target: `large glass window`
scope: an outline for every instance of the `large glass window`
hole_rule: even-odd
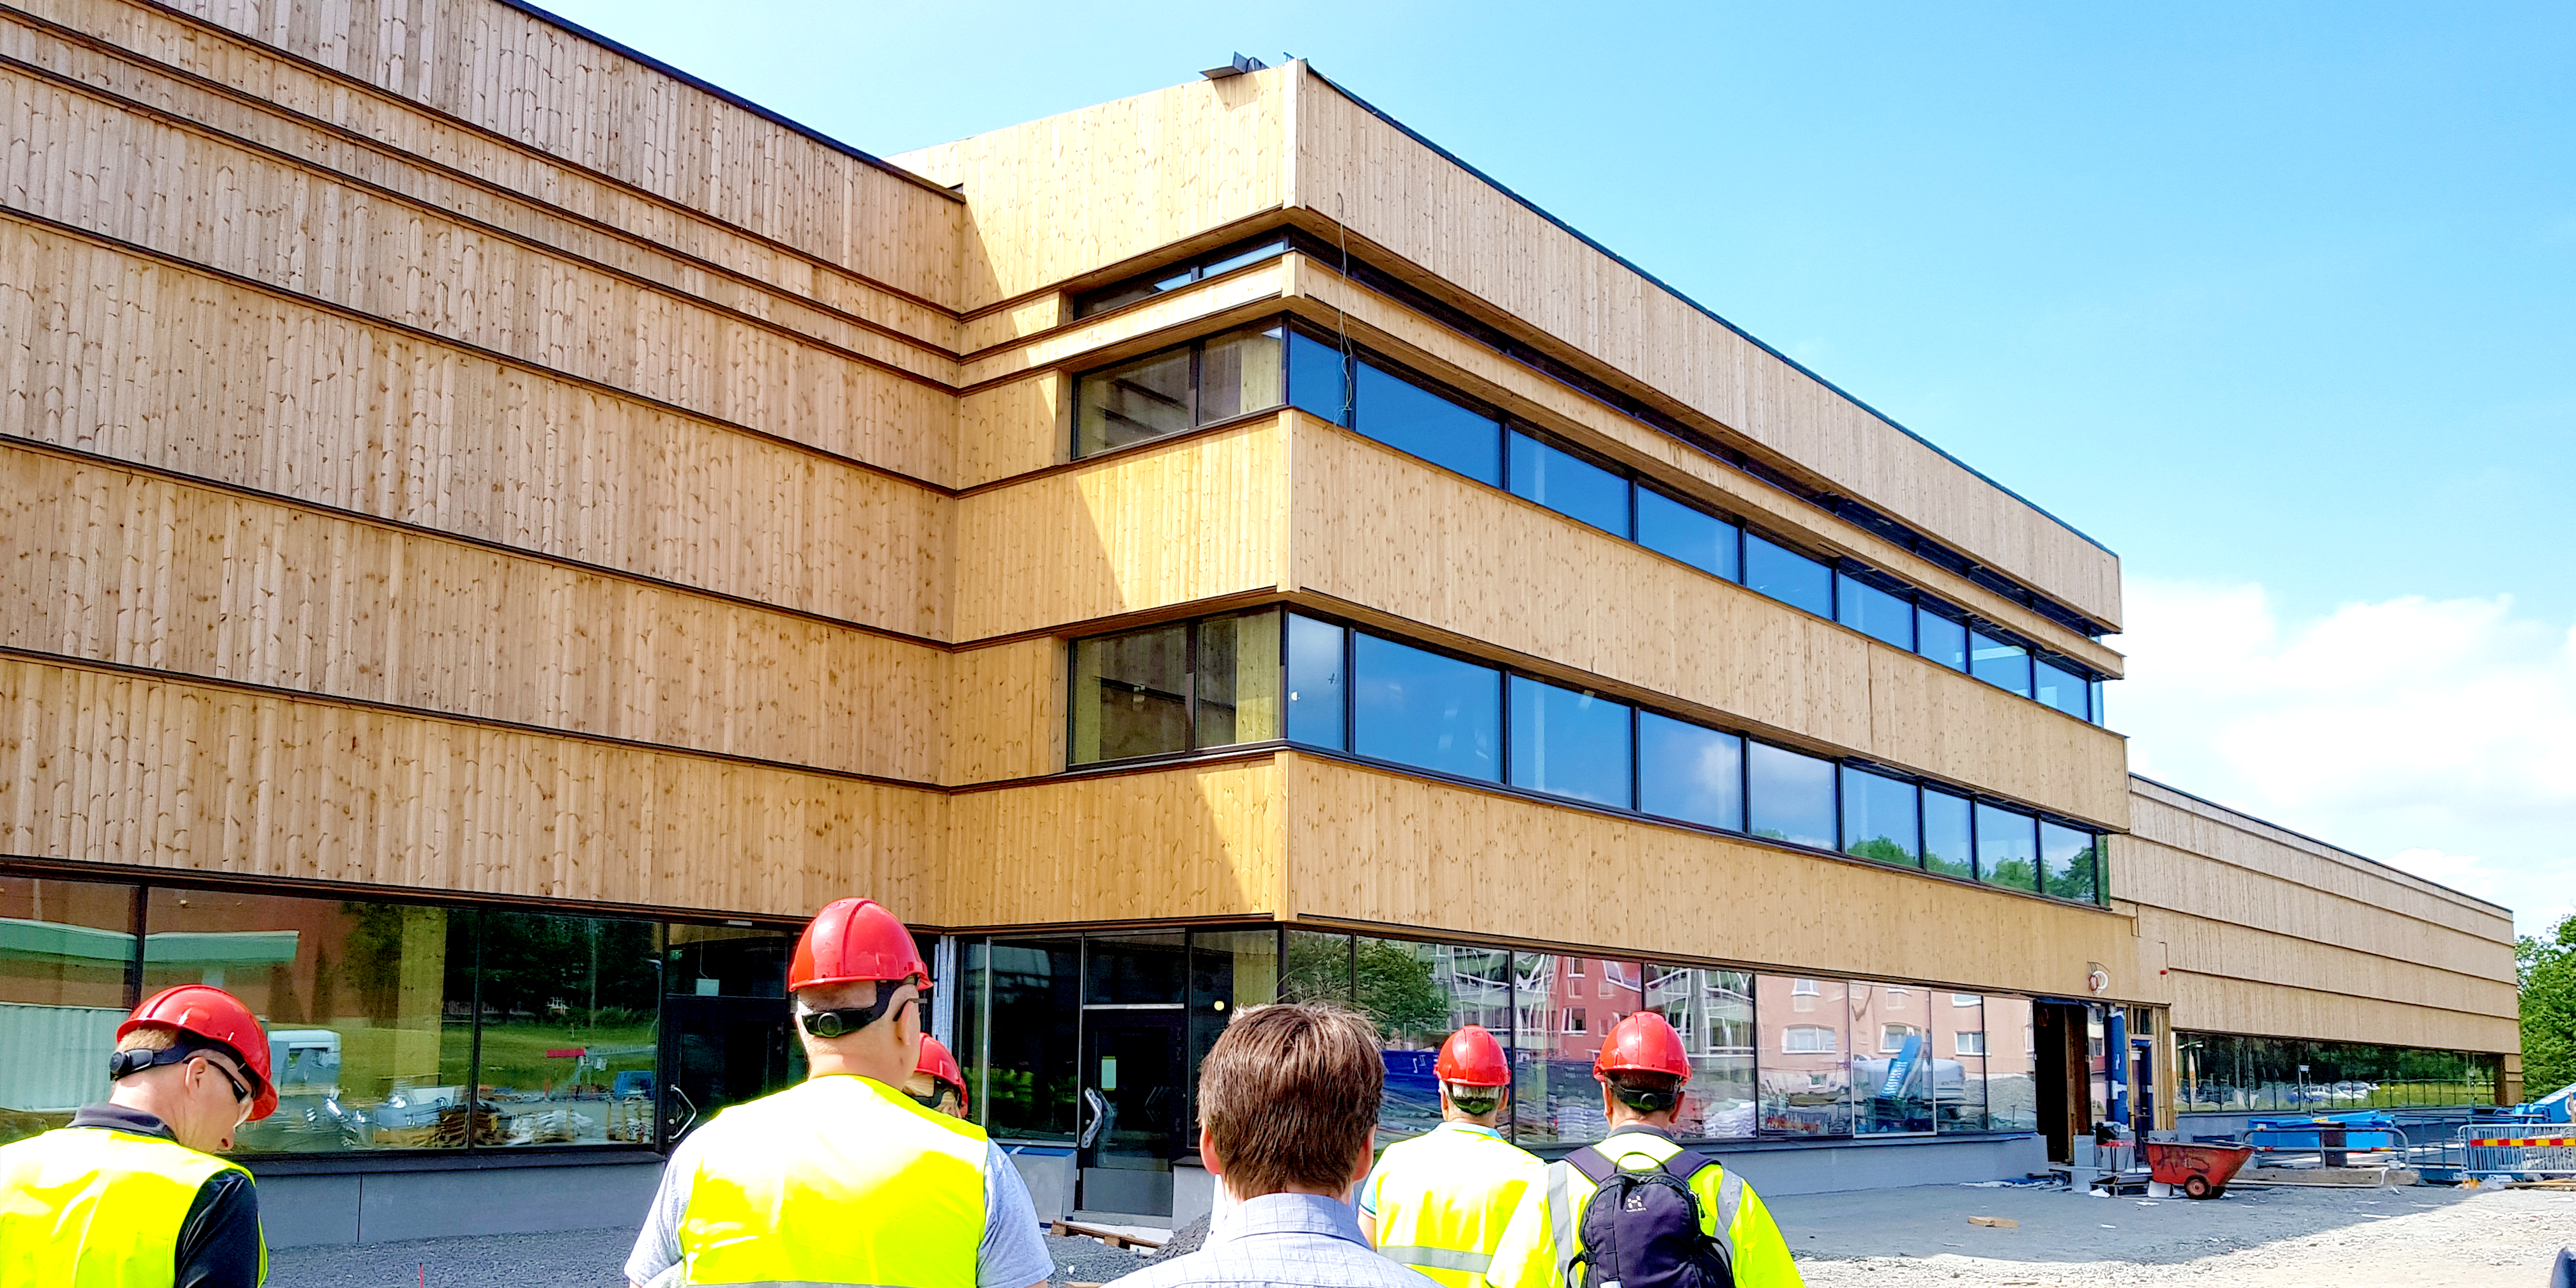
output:
[[[2039,828],[2042,892],[2061,898],[2090,903],[2098,901],[2101,889],[2098,873],[2099,846],[2093,833],[2042,821]]]
[[[1843,573],[1837,573],[1835,600],[1839,621],[1898,648],[1912,650],[1915,646],[1914,606],[1907,600],[1878,587]]]
[[[1745,742],[1743,738],[1646,711],[1638,715],[1639,765],[1639,810],[1649,814],[1736,831],[1744,829],[1743,775]]]
[[[1758,978],[1759,1134],[1785,1136],[1845,1135],[1850,1129],[1850,1057],[1845,1045],[1847,1021],[1846,985],[1842,980],[1765,975]]]
[[[1087,317],[1172,291],[1244,266],[1278,257],[1288,248],[1283,237],[1242,248],[1230,248],[1077,296],[1073,310],[1074,317]]]
[[[105,1098],[109,1085],[106,1072],[117,1029],[131,1008],[128,976],[135,957],[133,886],[0,875],[0,1144],[65,1125],[76,1109]]]
[[[1517,675],[1509,677],[1511,729],[1509,782],[1514,785],[1625,808],[1632,804],[1630,761],[1632,744],[1631,707]]]
[[[1983,996],[1939,990],[1926,994],[1931,1032],[1927,1055],[1935,1130],[1943,1132],[1981,1132],[1987,1130],[1986,1043]]]
[[[1280,996],[1279,932],[1272,927],[1238,930],[1195,930],[1190,932],[1189,1069],[1195,1071],[1227,1024],[1248,1007],[1270,1003]],[[1195,1076],[1186,1080],[1195,1093]]]
[[[1280,612],[1267,610],[1077,641],[1073,646],[1070,763],[1078,765],[1280,738]]]
[[[1986,1094],[1989,1130],[2000,1131],[2035,1131],[2038,1121],[2036,1078],[2038,1063],[2032,1002],[2024,998],[1985,996],[1982,1008],[1985,1028]]]
[[[1847,766],[1842,771],[1843,849],[1854,855],[1908,867],[1920,867],[1918,789],[1911,783]]]
[[[614,1094],[622,1088],[651,1082],[657,1066],[657,1028],[661,998],[657,922],[488,910],[480,915],[475,1082],[497,1119],[483,1144],[518,1145],[604,1144],[614,1140],[643,1142],[642,1124],[616,1121],[616,1114],[641,1115],[640,1100]]]
[[[1224,334],[1083,376],[1078,383],[1075,456],[1087,456],[1282,405],[1286,401],[1285,330],[1275,323]]]
[[[1498,671],[1362,633],[1354,639],[1353,751],[1364,755],[1487,781],[1500,781],[1501,677]]]
[[[2089,719],[2089,685],[2086,679],[2067,669],[2043,660],[2033,659],[2034,697],[2043,703],[2080,719]]]
[[[1438,1047],[1463,1019],[1447,986],[1453,982],[1447,950],[1437,945],[1359,936],[1354,942],[1354,984],[1359,1007],[1378,1030],[1388,1078],[1379,1119],[1380,1145],[1428,1132],[1442,1121],[1433,1067]]]
[[[1341,349],[1291,328],[1288,336],[1289,392],[1290,402],[1300,410],[1337,425],[1346,424],[1351,410],[1348,363]]]
[[[1197,682],[1196,746],[1207,747],[1273,740],[1283,736],[1279,697],[1281,661],[1281,615],[1276,609],[1198,622],[1194,662]]]
[[[1976,842],[1979,879],[1989,884],[2034,892],[2038,891],[2036,818],[1981,802],[1976,805]]]
[[[1095,934],[1086,937],[1084,1003],[1091,1005],[1175,1005],[1183,1003],[1186,984],[1186,932],[1174,929]]]
[[[1930,1132],[1933,1128],[1933,1059],[1925,992],[1905,987],[1854,981],[1849,986],[1853,1051],[1851,1070],[1854,1104],[1854,1133],[1862,1135]]]
[[[1608,1132],[1600,1088],[1590,1070],[1605,1035],[1618,1019],[1644,1008],[1642,968],[1635,962],[1515,952],[1515,1136],[1523,1144],[1601,1140]]]
[[[1322,1001],[1354,1005],[1352,936],[1290,929],[1285,934],[1285,957],[1279,996],[1281,1001]]]
[[[1921,803],[1923,822],[1923,857],[1926,870],[1958,877],[1973,877],[1975,873],[1971,805],[1967,798],[1927,788],[1922,792]]]
[[[1971,671],[1977,678],[2027,698],[2031,693],[2031,670],[2028,650],[2019,645],[2007,643],[1977,631],[1971,631]]]
[[[1356,402],[1352,426],[1357,432],[1426,461],[1495,487],[1502,483],[1501,423],[1364,360],[1357,362]]]
[[[1347,631],[1341,626],[1291,614],[1288,620],[1288,698],[1287,737],[1295,743],[1334,748],[1348,747],[1345,725],[1347,690],[1345,675]]]
[[[1749,826],[1753,835],[1826,849],[1836,848],[1835,763],[1763,743],[1752,743],[1749,750]]]
[[[1744,585],[1780,601],[1822,617],[1833,618],[1833,574],[1827,565],[1753,533],[1744,536]]]
[[[1680,1034],[1692,1067],[1685,1105],[1674,1126],[1679,1137],[1747,1138],[1755,1135],[1757,1115],[1755,1075],[1753,976],[1744,972],[1651,964],[1646,965],[1646,1008],[1660,1012]]]
[[[1740,528],[1647,488],[1638,487],[1635,499],[1638,543],[1718,577],[1733,581],[1740,580]]]
[[[1509,434],[1508,486],[1512,493],[1623,538],[1630,536],[1630,485],[1625,478],[1515,430]]]
[[[1075,1133],[1078,1090],[1077,1028],[1081,1005],[1081,942],[1076,938],[993,939],[987,952],[985,1050],[984,1095],[976,1100],[977,1111],[995,1137],[1069,1142]]]
[[[1968,631],[1964,624],[1918,604],[1916,610],[1917,651],[1922,655],[1954,670],[1967,671],[1970,665]]]

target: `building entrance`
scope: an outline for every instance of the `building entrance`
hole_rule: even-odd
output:
[[[677,995],[664,1000],[661,1067],[668,1077],[659,1097],[664,1145],[674,1143],[726,1106],[744,1102],[794,1084],[804,1076],[803,1052],[791,1035],[789,1005],[785,999]]]
[[[1078,1207],[1086,1211],[1168,1217],[1173,1213],[1173,1162],[1186,1151],[1182,1136],[1187,1120],[1182,1011],[1180,1006],[1128,1009],[1086,1008],[1083,1029],[1084,1050],[1081,1125],[1077,1147]]]

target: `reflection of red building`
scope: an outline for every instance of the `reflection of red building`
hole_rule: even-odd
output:
[[[1547,1059],[1589,1062],[1598,1055],[1604,1035],[1622,1018],[1644,1007],[1642,969],[1634,963],[1592,958],[1530,955],[1515,957],[1516,1046],[1523,1051],[1543,1052]]]

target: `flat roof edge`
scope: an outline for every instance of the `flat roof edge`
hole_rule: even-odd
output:
[[[2104,553],[2118,557],[2109,547],[1869,404],[1592,237],[1579,230],[1313,68],[1309,62],[1308,74],[1346,99],[1572,237],[1819,384],[1876,419],[1923,446]]]
[[[920,175],[834,137],[585,26],[572,21],[527,0],[495,0],[499,4],[559,28],[783,128],[962,205],[963,196]]]
[[[2467,901],[2504,914],[2509,920],[2514,912],[2512,908],[2470,894],[2397,866],[2225,804],[2132,771],[2129,775],[2130,779],[2219,810],[2329,849],[2338,854],[2396,873]]]

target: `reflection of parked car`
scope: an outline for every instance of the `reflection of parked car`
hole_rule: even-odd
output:
[[[648,1070],[628,1070],[617,1073],[610,1093],[611,1099],[650,1098],[654,1093],[654,1074]]]
[[[341,1036],[329,1029],[282,1029],[269,1031],[270,1056],[276,1089],[282,1097],[300,1095],[337,1096],[341,1061]]]

